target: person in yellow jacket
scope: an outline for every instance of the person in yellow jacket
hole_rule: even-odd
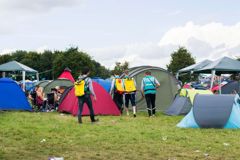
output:
[[[111,84],[110,95],[113,95],[113,99],[118,108],[122,115],[123,107],[123,97],[124,89],[123,82],[119,75],[117,74],[115,74]]]
[[[125,108],[128,116],[129,114],[128,108],[129,106],[129,101],[130,101],[133,108],[133,114],[135,118],[136,116],[136,102],[135,98],[136,94],[136,82],[134,78],[129,76],[129,71],[127,70],[126,69],[124,73],[125,75],[123,80],[124,90],[125,104]]]

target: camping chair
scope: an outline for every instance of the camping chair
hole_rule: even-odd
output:
[[[55,108],[55,104],[54,93],[48,93],[47,95],[47,99],[45,109],[50,110],[56,109]]]

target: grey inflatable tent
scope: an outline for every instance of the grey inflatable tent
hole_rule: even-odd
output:
[[[192,106],[192,105],[189,98],[184,96],[181,96],[177,95],[174,100],[173,102],[165,112],[166,115],[171,115],[169,116],[178,115],[185,115],[191,110]]]
[[[164,111],[167,109],[167,108],[172,102],[176,94],[178,89],[177,86],[177,81],[175,77],[166,70],[159,67],[149,66],[140,66],[138,67],[130,68],[129,71],[129,76],[135,78],[137,85],[137,89],[138,91],[136,95],[137,109],[141,111],[146,111],[147,108],[146,105],[145,99],[143,99],[140,92],[141,88],[141,82],[143,78],[145,75],[145,71],[149,70],[155,78],[159,81],[161,85],[156,94],[156,106],[157,110]],[[123,74],[121,77],[123,78]]]
[[[182,120],[177,126],[183,128],[240,128],[240,116],[239,118],[240,111],[239,96],[237,95],[196,95],[195,98],[194,102],[193,107],[191,110]]]

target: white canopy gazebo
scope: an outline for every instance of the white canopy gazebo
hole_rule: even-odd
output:
[[[11,61],[0,65],[0,70],[2,73],[2,77],[5,77],[5,72],[18,71],[22,72],[23,88],[23,90],[25,86],[25,82],[26,72],[31,73],[36,73],[37,81],[39,81],[39,78],[38,71],[35,70],[27,66],[16,61]]]

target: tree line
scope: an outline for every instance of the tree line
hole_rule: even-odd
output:
[[[63,71],[66,67],[70,68],[72,70],[72,74],[75,79],[78,77],[83,67],[89,67],[91,70],[91,75],[89,76],[95,76],[103,78],[107,78],[111,76],[111,71],[103,66],[98,62],[93,59],[87,53],[80,51],[79,51],[78,47],[74,47],[67,49],[64,51],[57,51],[59,50],[54,51],[46,50],[42,53],[39,53],[35,51],[29,51],[19,50],[9,54],[1,55],[0,58],[0,64],[1,64],[14,60],[30,67],[38,71],[39,73],[40,80],[43,79],[56,79]]]

